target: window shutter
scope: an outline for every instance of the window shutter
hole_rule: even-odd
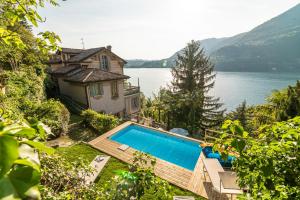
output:
[[[103,85],[100,83],[97,84],[98,88],[98,93],[99,95],[103,95]]]

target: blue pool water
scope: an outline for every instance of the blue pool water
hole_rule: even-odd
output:
[[[192,141],[186,140],[169,135],[165,134],[161,132],[146,128],[136,125],[131,125],[127,127],[117,132],[117,133],[110,137],[110,139],[119,143],[128,145],[135,149],[152,155],[163,160],[170,162],[187,169],[193,171],[200,154],[202,150],[198,143]]]

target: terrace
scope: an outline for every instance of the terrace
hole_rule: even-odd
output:
[[[135,94],[140,93],[140,87],[138,86],[134,86],[125,84],[124,89],[124,96],[127,96]]]

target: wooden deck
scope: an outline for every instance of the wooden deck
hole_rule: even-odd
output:
[[[201,158],[204,155],[201,153],[198,160],[194,170],[195,171],[191,171],[166,161],[157,158],[156,164],[154,168],[154,173],[161,178],[175,185],[192,192],[203,197],[208,198],[207,185],[204,181],[203,172],[202,173],[203,164]],[[117,148],[122,145],[107,138],[112,135],[116,132],[134,123],[132,122],[127,122],[89,142],[89,144],[98,149],[110,155],[127,163],[131,163],[133,156],[133,154],[136,150],[132,148],[128,148],[126,151],[122,151]],[[180,136],[176,135],[176,137],[181,137],[186,138],[188,137]],[[166,134],[175,135],[171,133],[166,132]],[[190,139],[198,142],[202,142],[194,139]]]

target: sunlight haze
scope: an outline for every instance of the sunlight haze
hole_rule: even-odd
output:
[[[185,46],[187,42],[193,39],[198,40],[214,37],[226,37],[247,31],[296,5],[300,1],[296,0],[252,0],[250,1],[242,0],[164,0],[69,0],[67,1],[59,1],[61,7],[55,8],[49,8],[41,10],[41,15],[47,19],[47,23],[43,23],[36,32],[47,30],[53,31],[60,35],[64,47],[82,48],[81,38],[84,38],[85,47],[89,48],[101,46],[112,45],[113,51],[125,59],[160,59],[169,57],[175,52]]]

